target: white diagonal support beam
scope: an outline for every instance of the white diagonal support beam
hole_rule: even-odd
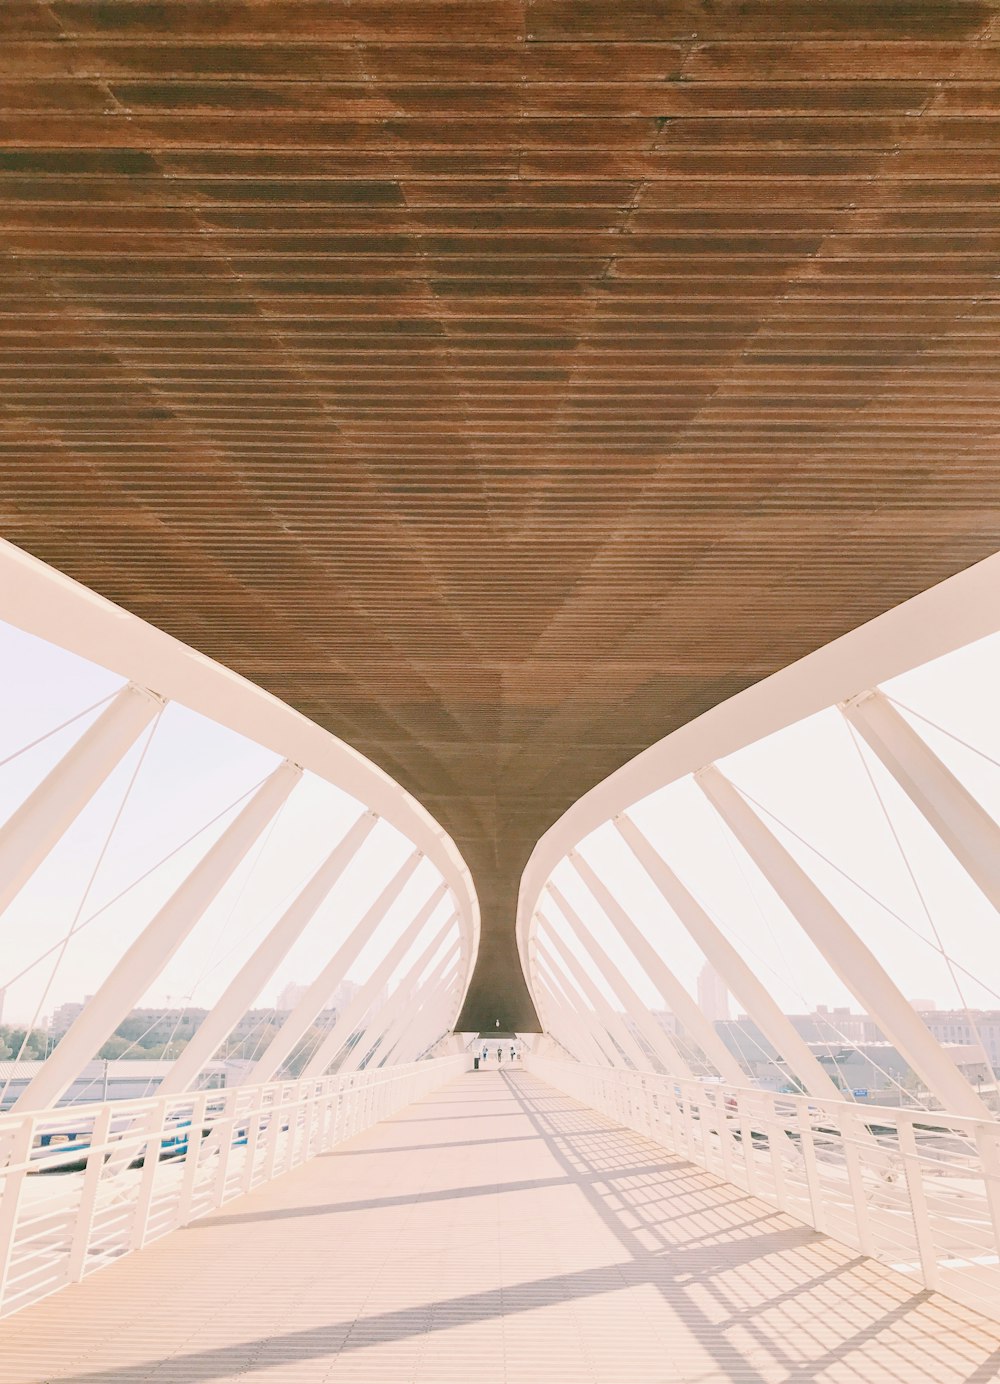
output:
[[[338,950],[309,986],[261,1056],[246,1076],[245,1084],[260,1085],[271,1080],[313,1023],[364,947],[375,933],[423,858],[422,853],[418,850],[412,852],[381,892]]]
[[[272,772],[153,919],[127,949],[16,1102],[18,1112],[42,1109],[54,1105],[166,966],[302,777],[300,768],[285,761]]]
[[[587,1003],[586,998],[563,968],[560,960],[548,950],[548,937],[540,938],[536,931],[534,939],[534,949],[537,960],[547,970],[550,987],[555,986],[555,993],[564,997],[565,1012],[572,1015],[579,1024],[604,1062],[614,1068],[622,1067],[622,1056],[596,1011]]]
[[[585,859],[573,850],[568,858],[575,870],[623,939],[690,1038],[698,1046],[724,1079],[737,1086],[745,1085],[747,1077],[741,1066],[726,1046],[700,1007],[668,967],[658,952],[633,921],[631,917]]]
[[[693,1075],[687,1062],[665,1031],[656,1021],[619,968],[599,943],[558,888],[549,880],[548,891],[580,943],[587,951],[598,970],[606,979],[650,1048],[670,1075],[690,1079]]]
[[[343,838],[330,852],[211,1009],[158,1088],[158,1094],[165,1095],[185,1090],[195,1082],[201,1070],[227,1038],[303,932],[371,832],[378,818],[372,812],[365,812],[356,820]]]
[[[323,1075],[368,1011],[402,959],[417,940],[432,915],[447,893],[447,887],[443,882],[432,894],[371,974],[337,1020],[303,1071],[304,1078],[318,1077]],[[438,935],[441,940],[456,921],[457,915],[452,913]]]
[[[531,945],[532,983],[538,986],[541,1003],[539,1013],[543,1021],[544,1031],[551,1032],[577,1061],[601,1066],[605,1065],[605,1058],[602,1051],[586,1031],[579,1017],[559,996],[559,985],[542,966],[542,959],[533,938]]]
[[[627,1060],[638,1070],[652,1070],[649,1059],[629,1032],[621,1015],[616,1012],[599,987],[588,974],[586,969],[557,932],[545,914],[537,910],[538,923],[545,929],[545,940],[553,948],[560,961],[599,1016],[608,1034]]]
[[[696,773],[695,781],[801,927],[832,968],[947,1111],[980,1119],[993,1117],[986,1106],[858,935],[717,766],[709,766]]]
[[[459,952],[455,943],[437,963],[416,989],[411,984],[404,992],[400,986],[383,1008],[350,1054],[345,1070],[355,1070],[366,1057],[374,1052],[378,1065],[392,1056],[394,1049],[398,1049],[396,1062],[402,1062],[416,1032],[422,1032],[432,1005],[436,1005],[445,991]]]
[[[420,1002],[418,984],[427,967],[446,940],[453,923],[450,919],[434,935],[410,966],[391,995],[382,1006],[371,1015],[366,1030],[361,1033],[358,1041],[342,1063],[340,1069],[341,1073],[354,1071],[378,1038],[382,1037],[396,1014],[402,1013],[408,1003],[416,996],[417,1006]],[[353,1028],[344,1035],[344,1041],[348,1040]],[[454,948],[449,948],[447,956],[452,957]],[[368,1037],[370,1033],[378,1036]]]
[[[157,695],[131,683],[121,688],[108,705],[0,829],[0,913],[5,910],[153,719],[163,710],[164,702]]]
[[[707,913],[627,814],[621,814],[614,823],[623,840],[683,926],[787,1066],[811,1095],[840,1100],[843,1095],[765,987]]]
[[[1000,913],[1000,827],[880,690],[872,690],[842,703],[839,709],[849,724],[854,727],[991,903]]]

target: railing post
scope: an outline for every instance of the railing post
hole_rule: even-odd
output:
[[[143,1148],[143,1161],[134,1209],[132,1230],[129,1247],[132,1251],[142,1249],[145,1243],[159,1166],[168,1100],[161,1098],[153,1103]]]
[[[810,1203],[812,1223],[815,1229],[826,1234],[828,1223],[817,1161],[814,1136],[808,1101],[800,1099],[796,1100],[800,1139],[806,1182]]]
[[[0,1309],[6,1304],[10,1271],[14,1258],[22,1196],[34,1142],[35,1128],[34,1118],[30,1114],[23,1117],[21,1123],[13,1133],[6,1148],[6,1169],[0,1169],[0,1274]]]
[[[257,1151],[259,1146],[265,1107],[266,1088],[262,1086],[255,1087],[250,1107],[247,1112],[247,1139],[244,1164],[241,1176],[241,1184],[244,1192],[249,1192],[255,1186],[255,1178]]]
[[[178,1226],[183,1227],[190,1223],[199,1166],[199,1160],[204,1138],[208,1095],[205,1091],[194,1096],[191,1111],[187,1147],[185,1153],[177,1214]]]
[[[215,1188],[213,1199],[215,1206],[220,1206],[226,1201],[226,1190],[230,1164],[233,1154],[235,1127],[235,1115],[238,1103],[239,1087],[234,1087],[225,1092],[215,1126],[216,1137],[211,1141],[218,1152],[219,1163],[216,1171]]]
[[[1000,1257],[1000,1125],[992,1121],[977,1125],[974,1138],[983,1170],[985,1195],[991,1222],[996,1252]]]
[[[88,1251],[102,1175],[108,1155],[112,1117],[112,1105],[108,1101],[99,1108],[94,1119],[83,1178],[80,1197],[67,1266],[67,1282],[79,1282],[85,1274]]]
[[[935,1290],[939,1284],[939,1265],[934,1245],[922,1175],[922,1171],[912,1122],[900,1112],[897,1122],[897,1139],[905,1173],[907,1190],[923,1282],[928,1289]]]

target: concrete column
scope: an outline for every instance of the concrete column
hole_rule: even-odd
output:
[[[699,771],[694,779],[826,961],[949,1113],[986,1120],[994,1117],[870,951],[830,901],[783,846],[727,778],[713,765]]]
[[[175,954],[292,791],[301,776],[301,768],[284,761],[259,788],[150,923],[125,952],[16,1102],[18,1112],[43,1109],[56,1104],[87,1062],[91,1060]]]
[[[331,851],[231,982],[175,1062],[158,1089],[158,1094],[165,1095],[184,1091],[194,1083],[202,1069],[226,1039],[301,935],[375,825],[377,815],[366,811],[357,819],[344,837]]]
[[[620,934],[689,1036],[702,1050],[724,1080],[735,1086],[746,1086],[749,1078],[722,1040],[700,1007],[669,969],[657,951],[635,924],[629,915],[588,863],[574,851],[569,856],[570,861],[589,890]]]
[[[860,694],[839,706],[844,717],[861,735],[941,839],[993,905],[1000,913],[1000,827],[880,690]]]
[[[163,710],[164,702],[155,694],[130,683],[123,688],[0,829],[0,914],[5,910],[153,719]]]

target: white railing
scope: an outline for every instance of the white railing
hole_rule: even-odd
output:
[[[524,1065],[544,1081],[798,1220],[922,1283],[995,1319],[1000,1319],[1000,1124],[933,1112],[871,1107],[699,1081],[680,1081],[652,1073],[591,1067],[527,1054]]]
[[[106,1102],[0,1116],[0,1292],[0,1315],[8,1315],[224,1205],[377,1123],[468,1068],[470,1059],[466,1054],[337,1076],[117,1102]]]

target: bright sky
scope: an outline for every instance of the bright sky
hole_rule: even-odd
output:
[[[130,753],[0,921],[0,983],[8,986],[4,1020],[25,1021],[92,992],[120,954],[231,819],[231,807],[272,769],[276,757],[215,724],[172,704]],[[994,911],[879,765],[832,709],[723,761],[725,772],[762,807],[781,839],[826,890],[909,996],[951,1006],[1000,1007],[1000,943]],[[689,779],[638,803],[631,814],[790,1012],[853,1002]],[[361,812],[361,804],[309,774],[143,1001],[146,1005],[210,1005],[310,873]],[[921,733],[992,814],[1000,818],[1000,639],[998,635],[886,685]],[[21,632],[0,624],[0,761],[118,689],[120,678]],[[352,866],[259,999],[269,1006],[288,980],[310,981],[408,854],[408,842],[380,822]],[[581,848],[693,993],[703,959],[610,826],[590,836]],[[0,767],[0,820],[9,815],[95,717],[99,708]],[[648,1003],[661,1001],[565,863],[554,878]],[[378,936],[351,970],[363,980],[439,881],[425,860],[410,881]],[[407,960],[434,934],[449,910],[442,904]],[[34,965],[75,927],[67,947]],[[546,903],[553,926],[563,931],[557,908]]]

